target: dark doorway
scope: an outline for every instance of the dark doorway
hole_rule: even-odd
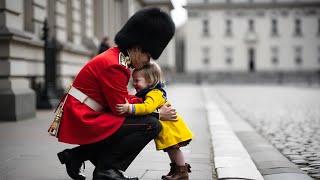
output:
[[[249,48],[248,52],[249,62],[249,72],[255,72],[255,49],[253,48]]]

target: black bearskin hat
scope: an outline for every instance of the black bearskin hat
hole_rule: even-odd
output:
[[[115,38],[115,43],[117,44],[121,51],[126,50],[135,46],[140,47],[142,51],[150,53],[151,57],[154,59],[158,59],[162,52],[165,48],[173,36],[175,31],[175,26],[170,16],[158,8],[153,7],[151,8],[145,8],[140,10],[133,15],[116,35]]]

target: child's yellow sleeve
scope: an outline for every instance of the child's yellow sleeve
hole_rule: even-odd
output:
[[[146,97],[144,101],[144,103],[138,104],[133,104],[134,108],[134,114],[137,115],[144,115],[149,114],[153,112],[158,108],[162,106],[165,102],[166,101],[164,96],[163,95],[162,91],[155,89],[147,93]]]

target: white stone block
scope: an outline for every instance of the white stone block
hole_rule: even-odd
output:
[[[45,0],[33,0],[33,3],[38,5],[42,7],[47,7],[47,1]]]
[[[92,5],[92,0],[85,0],[86,7],[87,6]]]
[[[37,21],[43,22],[46,17],[47,17],[47,13],[45,9],[35,6],[34,7],[34,19]]]
[[[79,10],[81,9],[81,5],[80,0],[72,0],[72,5],[74,9]]]
[[[88,27],[86,30],[86,37],[93,37],[93,29],[91,28],[89,29]]]
[[[35,46],[31,46],[27,44],[22,44],[15,42],[14,42],[10,44],[10,57],[17,59],[25,59],[30,60],[43,61],[44,57],[43,52],[43,48],[41,47]]]
[[[249,167],[255,169],[257,168],[251,159],[252,158],[247,159],[249,158],[230,157],[214,157],[215,168],[219,168],[234,167]]]
[[[93,15],[93,11],[92,6],[89,6],[85,7],[85,13],[87,17],[92,17]]]
[[[23,20],[22,16],[17,16],[16,14],[8,13],[10,12],[5,12],[4,14],[5,18],[6,26],[9,27],[20,30],[23,30]]]
[[[60,55],[60,62],[62,63],[66,62],[70,64],[74,64],[76,66],[82,66],[91,59],[89,58],[91,57],[81,55],[68,52],[62,52]]]
[[[219,180],[220,179],[240,179],[257,180],[263,180],[263,178],[257,169],[242,167],[237,167],[235,168],[217,168],[217,172]]]
[[[66,18],[63,16],[56,16],[56,25],[61,28],[66,28]]]
[[[21,14],[23,11],[23,1],[19,0],[5,0],[5,4],[6,6],[5,8],[16,13]]]
[[[83,66],[79,66],[67,64],[60,64],[58,65],[58,69],[60,69],[60,70],[58,75],[63,76],[74,76],[78,74],[82,67]]]
[[[27,88],[31,86],[29,86],[29,82],[26,78],[22,78],[19,77],[15,78],[10,78],[10,81],[6,83],[9,83],[9,86],[11,86],[12,90],[16,92],[17,91],[21,91],[21,89]]]
[[[67,35],[65,30],[60,29],[56,29],[56,36],[58,40],[62,42],[66,42],[67,40]]]
[[[91,19],[87,18],[86,21],[86,27],[91,28],[93,25],[93,21]]]
[[[80,34],[81,32],[81,24],[79,23],[74,22],[73,25],[73,32],[77,34]]]
[[[81,43],[81,36],[79,35],[74,35],[73,38],[75,44],[80,45]]]
[[[81,16],[80,11],[73,10],[72,13],[72,15],[73,21],[80,22],[81,20]]]
[[[66,5],[58,1],[56,1],[56,13],[57,11],[60,15],[61,14],[65,15],[66,13]]]
[[[36,76],[43,75],[44,73],[44,67],[43,63],[39,62],[24,61],[18,60],[10,60],[10,75],[13,76]]]

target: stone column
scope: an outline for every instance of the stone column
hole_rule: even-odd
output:
[[[24,26],[23,19],[24,21],[23,10],[23,1],[17,0],[0,0],[0,17],[0,92],[0,121],[15,121],[28,118],[35,116],[35,110],[36,104],[34,91],[30,89],[28,80],[25,76],[27,73],[27,66],[22,57],[16,54],[17,50],[18,42],[22,43],[31,39],[31,37],[23,31]]]

